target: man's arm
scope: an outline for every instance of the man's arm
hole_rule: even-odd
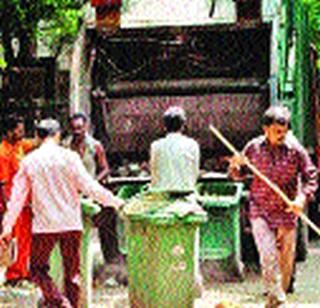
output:
[[[105,151],[101,143],[100,142],[96,144],[96,156],[98,167],[99,173],[96,178],[99,182],[106,178],[110,173],[110,170],[109,165],[107,160]]]
[[[86,170],[81,160],[79,155],[77,153],[73,153],[71,167],[72,165],[72,170],[73,174],[78,190],[82,192],[85,195],[91,198],[100,204],[104,206],[111,206],[117,209],[123,205],[123,201],[115,196],[114,196],[112,192],[106,189],[95,180]]]
[[[0,181],[0,215],[2,215],[6,210],[6,202],[7,202],[4,191],[4,182]]]
[[[317,181],[318,183],[318,174],[317,170],[310,157],[306,149],[304,149],[302,145],[298,142],[297,148],[299,156],[299,171],[301,176],[301,180],[299,183],[298,192],[296,198],[292,202],[291,206],[288,207],[286,211],[295,213],[298,217],[302,213],[304,209],[307,204],[313,197],[316,191],[318,186]]]
[[[151,186],[153,186],[157,183],[159,178],[158,173],[157,166],[156,168],[157,155],[155,143],[154,142],[151,146],[150,153],[150,164],[151,182]]]
[[[318,174],[317,169],[313,163],[307,151],[301,146],[300,155],[300,161],[301,183],[301,188],[299,193],[297,197],[305,199],[305,203],[306,202],[312,199],[318,187]]]
[[[7,198],[5,189],[7,184],[7,172],[5,167],[8,163],[9,162],[5,160],[4,157],[0,151],[0,172],[1,198],[3,202],[3,204],[4,206],[7,202]]]
[[[200,147],[198,143],[197,142],[194,148],[194,152],[195,162],[194,166],[195,170],[194,169],[194,174],[196,178],[196,180],[198,179],[200,172],[200,159],[201,155],[200,151]]]
[[[4,175],[5,171],[3,169],[5,163],[6,165],[6,162],[2,159],[2,155],[0,155],[0,213],[4,213],[6,209],[7,198],[6,197],[4,189],[6,184],[6,180]]]
[[[27,201],[29,194],[31,190],[30,183],[24,164],[22,163],[18,171],[13,180],[13,186],[10,199],[7,205],[7,211],[5,214],[3,222],[3,234],[6,235],[11,234],[13,226],[14,226],[19,215]]]
[[[250,153],[252,150],[250,145],[245,146],[245,147],[240,155],[233,155],[229,160],[228,174],[233,180],[238,181],[242,181],[246,179],[247,175],[247,173],[244,167],[246,166],[246,158],[250,159],[249,158]]]

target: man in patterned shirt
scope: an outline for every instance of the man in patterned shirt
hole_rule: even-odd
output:
[[[264,135],[258,137],[249,142],[244,148],[243,153],[262,173],[283,190],[292,201],[291,206],[287,206],[281,198],[263,181],[254,175],[250,190],[249,201],[250,207],[249,214],[253,235],[258,249],[264,282],[268,294],[266,307],[280,307],[285,301],[293,270],[296,246],[296,227],[298,217],[317,189],[317,171],[307,152],[292,134],[288,132],[290,120],[290,114],[287,108],[279,106],[272,106],[265,113],[263,117],[263,127]],[[245,164],[241,157],[235,156],[231,159],[230,168],[230,174],[233,178],[240,179],[242,174],[241,165]]]

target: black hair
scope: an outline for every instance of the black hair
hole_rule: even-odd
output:
[[[165,112],[163,118],[164,124],[166,128],[167,132],[176,132],[180,130],[183,126],[186,120],[186,116],[185,112],[182,107],[176,106],[170,106]]]
[[[83,113],[81,112],[77,112],[79,113],[76,113],[69,117],[69,122],[70,124],[73,120],[82,119],[85,124],[86,122],[87,124],[88,120],[87,116]]]
[[[6,134],[7,133],[10,131],[12,131],[17,128],[18,125],[22,123],[23,125],[24,121],[23,118],[18,116],[12,115],[10,115],[3,120],[3,125],[2,125],[4,133]]]
[[[184,121],[180,116],[176,115],[175,116],[165,115],[163,118],[165,127],[166,127],[167,132],[175,132],[179,131],[182,127],[184,123]]]
[[[52,133],[49,129],[41,128],[36,128],[36,132],[39,137],[39,138],[44,139],[51,135],[52,135]]]

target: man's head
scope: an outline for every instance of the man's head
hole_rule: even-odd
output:
[[[69,123],[72,135],[75,139],[82,140],[85,136],[87,132],[88,128],[88,120],[85,114],[81,113],[77,113],[73,115],[72,115],[69,120]]]
[[[173,106],[168,108],[165,112],[163,116],[164,124],[166,128],[167,132],[177,132],[181,130],[186,120],[186,114],[183,108],[177,106]]]
[[[11,115],[6,118],[3,123],[3,128],[6,138],[9,142],[14,143],[21,140],[25,136],[25,132],[24,121],[21,117],[13,116]]]
[[[272,106],[267,109],[263,116],[263,127],[264,133],[269,142],[272,146],[277,146],[283,144],[284,141],[289,128],[290,120],[290,114],[289,110],[285,107],[281,106]]]
[[[58,143],[60,140],[60,132],[61,130],[59,122],[56,120],[51,118],[47,118],[40,121],[36,126],[36,135],[40,140],[40,142],[48,138],[52,138],[53,139]]]

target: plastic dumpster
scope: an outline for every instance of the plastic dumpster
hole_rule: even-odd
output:
[[[83,198],[81,202],[83,217],[83,230],[81,250],[81,292],[80,303],[81,307],[86,308],[91,307],[92,297],[92,282],[93,260],[93,252],[91,248],[91,238],[93,223],[92,225],[91,217],[99,213],[100,211],[100,206],[89,199]],[[57,245],[54,249],[50,258],[50,274],[53,279],[60,289],[63,289],[63,271],[62,258],[60,253],[60,249]]]
[[[241,266],[240,221],[240,203],[243,192],[243,183],[225,182],[218,182],[214,183],[202,183],[197,185],[197,190],[204,208],[208,214],[208,222],[200,226],[200,260],[228,260],[228,264],[236,267],[238,272],[241,272]]]
[[[119,190],[117,194],[118,197],[124,200],[127,200],[140,193],[148,187],[144,184],[128,184],[123,186],[119,189]],[[125,235],[124,226],[124,222],[118,214],[117,218],[118,220],[117,225],[117,229],[119,248],[121,254],[126,255],[127,253],[127,243]]]
[[[128,242],[128,252],[127,261],[129,276],[129,291],[130,307],[135,308],[159,308],[176,307],[191,308],[196,294],[195,289],[195,285],[196,265],[197,259],[195,243],[197,232],[200,224],[206,220],[206,213],[203,211],[186,215],[182,217],[164,210],[172,206],[175,200],[145,200],[142,195],[141,200],[143,205],[141,212],[127,214],[128,221],[126,227]],[[152,210],[144,211],[149,205]]]

